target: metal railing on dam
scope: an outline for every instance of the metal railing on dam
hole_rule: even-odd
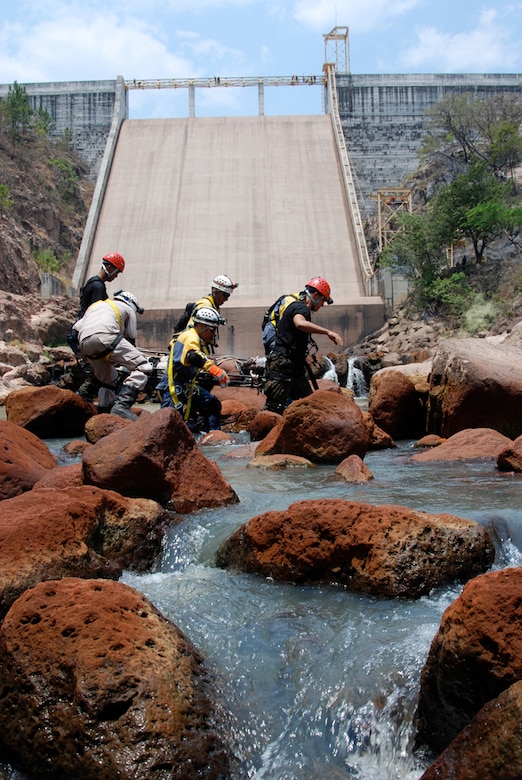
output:
[[[218,77],[155,79],[139,79],[125,80],[125,89],[186,89],[192,86],[199,88],[228,87],[253,87],[261,85],[273,87],[282,86],[325,86],[326,80],[324,76],[311,75],[307,76],[291,75],[293,76],[277,76],[269,77],[265,76],[253,77]]]

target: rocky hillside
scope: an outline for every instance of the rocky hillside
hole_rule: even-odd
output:
[[[53,144],[37,133],[13,143],[7,133],[0,131],[0,290],[16,294],[37,293],[40,288],[40,271],[49,270],[63,280],[65,286],[70,284],[95,184],[88,178],[88,171],[71,150],[66,140]]]
[[[522,256],[507,240],[499,239],[490,246],[485,263],[479,265],[467,264],[464,269],[469,282],[475,293],[476,301],[462,321],[456,322],[438,314],[414,311],[405,304],[390,317],[377,332],[371,334],[359,344],[353,345],[348,350],[349,355],[367,356],[373,369],[403,363],[424,361],[431,357],[438,341],[450,337],[467,337],[471,336],[501,340],[522,320]]]

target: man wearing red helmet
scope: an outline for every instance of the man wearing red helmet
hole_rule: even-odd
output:
[[[340,334],[315,324],[311,321],[311,313],[318,311],[325,303],[332,304],[330,285],[321,277],[314,277],[307,284],[297,300],[287,306],[278,324],[276,338],[272,351],[267,359],[266,372],[266,380],[264,390],[266,397],[266,409],[281,414],[290,401],[310,395],[312,391],[307,376],[305,365],[309,338],[312,334],[325,335],[337,346],[343,346],[343,340]]]
[[[106,300],[108,297],[106,286],[106,282],[114,281],[118,275],[124,271],[125,265],[125,261],[122,255],[117,252],[111,252],[103,256],[101,268],[98,274],[88,279],[80,292],[80,309],[78,315],[78,319],[82,317],[88,307],[93,303],[99,300]]]

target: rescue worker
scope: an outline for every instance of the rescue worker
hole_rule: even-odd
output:
[[[189,326],[193,324],[193,317],[196,311],[202,307],[209,307],[215,309],[220,315],[220,308],[229,298],[234,289],[238,287],[238,283],[233,283],[229,277],[225,275],[218,275],[213,280],[211,286],[211,292],[194,303],[187,303],[185,310],[174,326],[174,333],[173,338],[176,339],[179,333]],[[221,324],[226,324],[225,319]]]
[[[288,304],[278,324],[276,336],[272,351],[267,358],[266,371],[266,379],[264,390],[266,397],[266,409],[281,414],[290,401],[305,397],[312,393],[306,370],[306,360],[309,338],[312,334],[325,335],[337,346],[344,346],[341,335],[311,322],[311,313],[319,310],[325,303],[332,304],[330,285],[321,277],[313,277],[299,295],[299,299]]]
[[[202,298],[195,303],[193,314],[201,307],[210,307],[216,310],[220,315],[220,307],[227,301],[234,290],[238,287],[238,283],[233,283],[229,277],[225,275],[218,275],[212,281],[210,294]]]
[[[122,255],[117,252],[111,252],[103,256],[102,263],[100,270],[96,275],[88,279],[80,292],[80,309],[78,315],[78,320],[82,317],[89,306],[94,302],[100,300],[106,300],[108,297],[106,286],[106,282],[111,282],[115,280],[119,274],[123,272],[125,267],[125,261]]]
[[[119,291],[110,299],[95,302],[89,306],[82,318],[77,321],[73,327],[78,333],[81,354],[92,367],[95,375],[101,385],[99,393],[99,411],[108,411],[112,414],[126,419],[135,420],[137,416],[130,410],[139,392],[145,388],[153,366],[135,346],[137,327],[136,313],[144,313],[136,298],[131,292]],[[129,372],[118,392],[117,387],[119,376],[115,366],[125,367]]]
[[[215,309],[209,306],[198,308],[194,316],[192,325],[186,328],[172,344],[170,351],[167,370],[157,387],[161,394],[161,407],[173,406],[180,412],[189,427],[194,427],[191,421],[191,414],[196,413],[202,418],[202,427],[205,432],[220,429],[221,401],[197,381],[199,373],[205,370],[221,386],[228,385],[228,375],[210,357],[211,344],[216,342],[218,335],[218,326],[223,324],[223,320]]]
[[[119,252],[111,252],[103,256],[101,268],[95,276],[89,278],[80,291],[80,308],[76,319],[80,319],[91,304],[100,300],[105,300],[109,297],[107,292],[106,283],[115,280],[119,274],[123,272],[125,267],[125,260]],[[92,374],[86,378],[77,391],[78,395],[88,400],[95,398],[99,390],[99,384]],[[76,332],[73,327],[67,341],[75,354],[79,354],[79,345],[77,339]]]

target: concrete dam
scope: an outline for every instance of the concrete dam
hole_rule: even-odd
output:
[[[479,96],[520,92],[520,74],[368,76],[335,73],[334,81],[318,77],[319,88],[324,88],[326,102],[336,100],[337,125],[330,114],[309,116],[128,120],[128,88],[123,78],[104,82],[79,82],[24,85],[34,108],[48,109],[58,135],[69,129],[75,147],[88,163],[96,180],[96,189],[73,281],[77,290],[99,267],[103,253],[118,249],[128,261],[125,273],[116,284],[134,292],[147,311],[140,319],[139,345],[147,349],[166,349],[174,321],[187,302],[208,293],[212,277],[223,272],[240,285],[222,310],[229,324],[221,329],[219,353],[246,357],[262,353],[260,322],[264,311],[280,293],[300,290],[311,276],[320,274],[330,281],[334,304],[313,315],[316,322],[342,332],[346,346],[381,326],[386,312],[382,293],[361,262],[361,230],[354,215],[359,209],[364,218],[375,213],[375,190],[403,186],[404,178],[417,167],[417,153],[426,124],[428,108],[450,92],[471,92]],[[319,337],[320,350],[328,351],[330,343]],[[0,97],[5,97],[9,85],[0,85]],[[340,153],[340,145],[345,145],[346,159]],[[347,170],[353,187],[347,187]]]
[[[102,202],[84,279],[98,271],[102,254],[115,248],[127,259],[124,275],[115,283],[135,292],[146,311],[140,319],[140,345],[152,349],[166,348],[172,329],[172,323],[185,304],[209,292],[212,278],[222,272],[240,285],[222,310],[228,324],[220,330],[220,353],[242,356],[262,354],[260,322],[264,311],[282,292],[300,291],[312,276],[322,275],[330,282],[335,305],[322,309],[320,319],[341,330],[347,343],[383,322],[383,300],[366,296],[336,153],[330,116],[324,116],[127,120],[122,124]]]

